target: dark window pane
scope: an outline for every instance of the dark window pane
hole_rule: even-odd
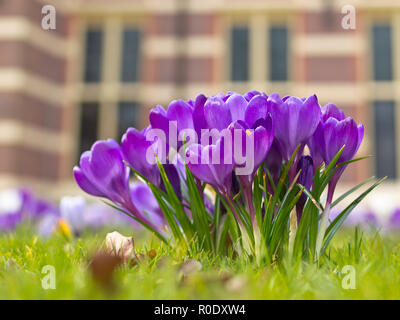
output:
[[[81,112],[80,135],[80,149],[79,156],[85,151],[90,150],[91,146],[97,139],[98,126],[99,108],[99,103],[83,103],[81,106]]]
[[[376,176],[381,177],[387,176],[391,178],[395,179],[397,175],[396,164],[396,147],[395,112],[395,104],[391,101],[379,101],[374,103],[375,138],[375,147],[376,169]]]
[[[85,82],[99,82],[101,78],[101,70],[102,50],[103,32],[101,30],[89,29],[86,34],[86,44],[85,67],[85,72],[84,76]]]
[[[373,52],[374,74],[374,80],[381,81],[388,81],[392,80],[392,52],[391,31],[391,27],[388,25],[375,25],[373,28]]]
[[[121,78],[122,82],[134,82],[138,80],[139,74],[139,69],[138,71],[139,63],[139,57],[140,35],[140,31],[137,29],[126,29],[123,34],[123,44],[122,63]]]
[[[138,121],[137,120],[137,111],[138,107],[137,103],[133,102],[122,102],[119,104],[118,121],[119,121],[118,128],[118,134],[120,139],[129,127],[136,127]]]
[[[249,31],[247,27],[234,27],[231,31],[231,81],[247,81],[249,78],[249,60]]]
[[[269,55],[270,59],[269,63],[270,75],[270,81],[286,81],[288,78],[288,31],[286,27],[271,27],[269,35],[269,43],[270,53]]]

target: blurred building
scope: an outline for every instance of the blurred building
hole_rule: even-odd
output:
[[[354,183],[371,175],[388,176],[392,182],[386,185],[397,192],[400,150],[400,130],[396,129],[400,119],[400,0],[382,0],[338,1],[332,0],[111,0],[0,0],[0,188],[16,185],[30,185],[54,196],[68,191],[79,192],[72,181],[72,169],[82,151],[89,149],[94,140],[112,137],[118,139],[128,126],[145,127],[149,110],[157,104],[166,106],[174,98],[194,98],[199,92],[212,95],[222,91],[234,90],[242,93],[251,89],[301,96],[317,94],[322,105],[333,101],[366,126],[366,136],[359,154],[375,156],[355,165],[347,172],[346,180]],[[42,30],[42,7],[46,4],[54,5],[57,11],[56,30]],[[347,30],[342,27],[342,7],[350,4],[356,8],[356,30]]]

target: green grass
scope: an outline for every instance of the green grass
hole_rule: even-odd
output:
[[[116,287],[112,292],[102,289],[91,277],[89,262],[94,252],[104,246],[105,235],[109,230],[95,234],[85,234],[80,238],[69,240],[59,235],[55,235],[46,240],[35,236],[26,226],[10,234],[0,234],[0,299],[205,299],[400,299],[400,235],[383,236],[376,234],[364,235],[361,240],[353,231],[342,231],[335,240],[318,268],[313,263],[301,262],[276,261],[273,266],[257,266],[255,262],[237,258],[220,257],[212,259],[203,254],[193,257],[188,257],[179,249],[168,249],[147,233],[135,236],[135,251],[145,253],[154,248],[157,255],[152,261],[149,257],[134,267],[120,267],[114,275]],[[41,279],[46,275],[41,273],[44,265],[53,265],[56,271],[56,290],[44,290],[41,285]],[[354,266],[356,273],[356,289],[343,289],[341,269],[346,265]],[[182,277],[179,267],[187,259],[197,259],[202,265],[202,271]],[[8,262],[10,257],[16,264],[10,266]]]

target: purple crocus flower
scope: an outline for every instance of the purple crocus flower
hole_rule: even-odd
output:
[[[282,164],[283,158],[277,143],[275,139],[274,139],[272,143],[269,151],[265,161],[266,162],[266,166],[270,173],[275,186],[279,183],[278,182],[280,176],[280,172]],[[270,185],[268,178],[267,181],[268,190],[271,194],[273,193],[273,189]]]
[[[315,170],[322,164],[324,160],[319,150],[319,146],[316,140],[316,138],[319,133],[321,129],[321,123],[320,123],[317,128],[315,133],[309,139],[307,144],[310,150],[310,152],[314,162],[314,168]],[[335,104],[329,103],[321,108],[322,115],[321,116],[321,122],[326,122],[331,117],[341,121],[345,119],[345,115],[342,110],[339,109]]]
[[[162,106],[158,105],[150,111],[149,118],[150,124],[152,128],[162,130],[167,138],[167,143],[169,143],[168,138],[170,134],[170,121],[176,121],[177,124],[176,131],[177,136],[181,130],[188,129],[195,129],[199,137],[202,129],[208,128],[204,115],[204,106],[207,100],[207,99],[203,94],[199,94],[194,101],[190,100],[186,102],[182,100],[176,100],[171,103],[166,111]],[[180,146],[170,146],[176,149]]]
[[[182,100],[173,100],[166,111],[162,106],[158,106],[151,110],[149,117],[151,128],[156,129],[162,130],[165,134],[166,139],[167,151],[168,152],[170,148],[177,150],[182,146],[183,142],[179,141],[175,146],[175,142],[179,136],[179,134],[182,130],[189,129],[195,129],[194,121],[193,117],[195,102],[193,102],[193,108],[189,103]],[[169,138],[176,136],[176,139],[171,139]],[[172,141],[173,145],[169,145]],[[201,99],[200,101],[197,103],[201,103]]]
[[[229,106],[222,98],[217,96],[215,97],[209,97],[206,102],[204,106],[204,112],[205,118],[209,128],[214,128],[220,130],[226,129],[232,121],[232,118]]]
[[[149,115],[149,119],[151,127],[155,129],[159,129],[163,131],[165,133],[166,137],[168,137],[169,129],[169,125],[166,110],[160,105],[158,105],[150,111]]]
[[[234,166],[233,161],[232,148],[231,146],[227,148],[227,153],[225,153],[225,140],[223,136],[216,142],[218,143],[204,146],[200,144],[193,144],[189,146],[186,153],[186,157],[188,160],[187,165],[195,177],[211,185],[225,196],[230,196],[230,191],[232,183],[232,174]]]
[[[242,186],[247,206],[251,216],[254,218],[254,207],[252,201],[252,187],[254,176],[262,162],[265,160],[274,138],[272,119],[270,114],[264,119],[260,119],[256,122],[260,124],[254,130],[249,128],[246,122],[239,120],[232,123],[229,127],[233,141],[233,150],[235,167],[237,176]]]
[[[202,94],[201,94],[196,97],[196,98],[193,104],[193,120],[194,128],[196,132],[198,137],[201,137],[201,130],[204,129],[208,128],[204,113],[204,106],[207,100],[207,97]]]
[[[146,184],[139,181],[135,181],[130,185],[132,200],[134,204],[142,214],[146,216],[153,224],[161,228],[165,225],[165,219],[156,199],[152,193],[150,187]]]
[[[321,116],[321,120],[322,122],[326,122],[328,119],[332,117],[338,120],[344,120],[346,117],[343,111],[339,109],[336,105],[332,103],[328,103],[328,104],[322,107],[321,110],[322,114]]]
[[[288,161],[299,144],[302,146],[297,156],[299,158],[305,145],[308,140],[314,133],[320,121],[321,113],[316,94],[304,99],[300,99],[296,97],[285,97],[284,99],[280,99],[279,95],[274,94],[268,97],[269,105],[269,111],[271,112],[275,128],[275,137],[283,157],[286,162]]]
[[[301,169],[301,171],[298,178],[297,183],[305,187],[306,190],[310,191],[312,185],[314,173],[313,166],[313,159],[309,156],[302,156],[298,162],[297,169],[298,173]],[[303,193],[300,197],[296,205],[296,210],[298,222],[300,221],[305,203],[308,197]]]
[[[251,94],[248,95],[249,101],[239,94],[233,93],[225,100],[218,96],[208,98],[204,106],[204,113],[208,128],[214,128],[220,130],[227,128],[231,123],[240,120],[246,122],[249,128],[253,128],[253,126],[257,120],[266,118],[268,113],[267,102],[267,98],[265,94],[260,94],[252,96]]]
[[[350,117],[344,118],[343,113],[331,111],[338,108],[331,105],[329,108],[330,111],[325,114],[312,139],[313,139],[315,145],[313,153],[321,156],[326,166],[330,163],[342,147],[344,146],[342,153],[337,162],[337,164],[351,160],[358,150],[364,135],[364,128],[362,124],[357,126],[356,122]],[[329,184],[329,187],[327,203],[331,203],[335,187],[346,166],[342,166],[337,169]]]
[[[177,121],[177,127],[178,133],[184,129],[194,129],[193,118],[193,108],[186,102],[182,100],[174,100],[169,106],[167,110],[166,114],[168,121]]]
[[[363,138],[364,132],[363,124],[357,126],[356,122],[350,117],[343,119],[343,113],[338,111],[337,107],[330,105],[326,108],[326,112],[315,132],[313,138],[317,150],[326,165],[330,163],[343,146],[344,148],[337,162],[339,164],[351,160],[357,152]],[[330,205],[333,199],[333,195],[338,181],[346,166],[344,165],[337,169],[330,181],[328,187],[328,191],[325,210],[322,215],[319,233],[317,237],[317,250],[318,254],[322,244],[324,234],[328,224],[330,211]]]
[[[242,96],[247,100],[245,101],[248,101],[249,102],[253,97],[258,95],[262,95],[266,97],[268,96],[263,92],[259,92],[258,90],[252,90],[247,92]]]
[[[130,166],[141,174],[157,187],[165,190],[165,188],[161,177],[157,163],[156,154],[162,162],[164,151],[163,148],[162,143],[148,141],[146,137],[146,132],[151,129],[149,127],[140,132],[133,128],[129,128],[122,138],[121,149],[123,158]],[[163,164],[164,169],[171,184],[176,194],[181,197],[179,176],[176,167],[172,164]]]
[[[244,114],[244,119],[250,128],[254,128],[258,126],[259,121],[263,121],[263,120],[270,116],[267,97],[264,93],[259,95],[256,95],[251,98],[246,107]]]
[[[252,182],[254,175],[263,161],[265,160],[274,138],[272,119],[270,115],[266,119],[262,119],[262,123],[254,129],[249,128],[246,122],[242,121],[236,121],[229,126],[230,133],[233,139],[233,150],[235,165],[236,169],[241,169],[247,165],[251,165],[251,172],[247,174],[241,173],[239,172],[243,170],[237,170],[237,174],[244,188],[245,187],[251,187]],[[253,142],[253,147],[247,144]]]
[[[80,167],[74,166],[73,173],[76,181],[80,188],[91,195],[108,198],[119,206],[125,209],[136,217],[157,230],[157,227],[152,224],[147,217],[140,212],[133,203],[129,186],[129,179],[130,171],[128,167],[124,164],[120,148],[116,141],[110,139],[105,141],[98,141],[92,146],[91,150],[83,153],[80,160]]]
[[[134,169],[144,176],[152,183],[157,186],[161,186],[161,176],[160,176],[156,161],[156,154],[161,160],[163,157],[162,150],[157,147],[157,142],[149,141],[146,138],[147,128],[141,132],[134,128],[129,128],[122,138],[121,144],[121,148],[123,159]],[[152,159],[147,159],[149,155]]]

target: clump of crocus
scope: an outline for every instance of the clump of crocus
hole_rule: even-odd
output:
[[[141,131],[130,127],[123,137],[120,146],[115,140],[97,141],[90,150],[82,154],[80,165],[74,168],[74,176],[79,186],[89,194],[111,200],[113,206],[142,224],[168,244],[173,241],[185,244],[189,252],[205,250],[217,254],[227,253],[232,248],[239,254],[256,256],[258,262],[266,260],[270,262],[280,255],[293,255],[319,257],[324,251],[338,228],[353,209],[379,182],[375,183],[345,209],[328,225],[330,208],[338,203],[333,203],[334,190],[343,172],[358,150],[363,138],[363,127],[347,116],[335,105],[329,104],[321,108],[316,95],[305,98],[289,96],[282,98],[277,93],[269,94],[253,90],[242,95],[234,92],[207,97],[201,94],[192,100],[173,100],[167,108],[158,106],[151,110],[149,116],[150,125]],[[135,197],[131,187],[133,180],[145,181],[155,200],[147,201],[145,195]],[[320,200],[326,193],[327,198],[324,209]],[[210,204],[210,194],[214,205]]]

